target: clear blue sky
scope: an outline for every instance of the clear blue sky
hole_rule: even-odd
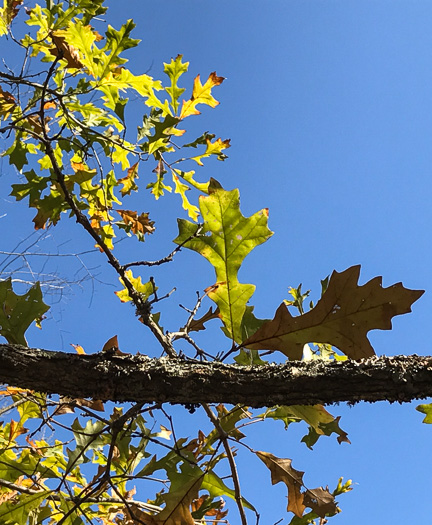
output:
[[[334,269],[340,271],[354,264],[362,264],[361,282],[383,274],[385,287],[401,280],[406,287],[427,290],[409,315],[395,319],[393,332],[372,332],[371,340],[378,354],[430,353],[431,272],[432,122],[432,5],[429,1],[365,0],[226,2],[113,0],[106,19],[116,27],[129,17],[138,24],[134,37],[144,40],[138,51],[130,52],[132,70],[160,78],[163,63],[180,53],[190,62],[189,86],[198,72],[205,78],[212,70],[228,79],[214,93],[221,104],[214,110],[207,110],[190,126],[199,133],[207,129],[232,142],[226,163],[210,162],[204,173],[215,177],[228,189],[239,187],[243,214],[248,215],[266,206],[270,211],[269,225],[276,235],[250,255],[241,271],[240,281],[258,285],[253,301],[258,316],[270,318],[290,287],[301,283],[317,297],[320,281]],[[340,475],[357,483],[353,492],[339,499],[343,512],[329,522],[338,525],[429,523],[432,426],[423,425],[414,404],[402,406],[380,404],[330,407],[332,414],[342,416],[341,425],[353,443],[338,445],[334,437],[320,439],[312,452],[298,442],[307,429],[302,425],[291,426],[286,434],[281,423],[269,423],[251,428],[247,441],[252,447],[293,459],[293,467],[303,471],[309,488],[327,484],[333,489]],[[112,292],[118,288],[116,279],[101,259],[83,257],[89,266],[100,265],[93,273],[110,286],[87,282],[63,296],[53,295],[54,305],[42,331],[32,331],[29,338],[30,345],[70,351],[69,343],[81,343],[88,352],[99,351],[107,339],[117,333],[123,352],[158,354],[127,306],[119,304]],[[182,253],[176,262],[154,274],[165,292],[177,284],[178,291],[165,308],[161,323],[168,329],[171,321],[185,319],[177,304],[193,305],[196,292],[213,283],[213,269],[196,254]],[[259,508],[262,525],[268,525],[286,517],[286,488],[280,484],[271,488],[269,473],[254,456],[239,454],[243,494]],[[153,259],[168,254],[177,228],[163,202],[157,205],[146,195],[142,211],[151,210],[164,241],[156,236],[142,245],[124,248],[123,257]],[[71,253],[91,248],[91,242],[66,222],[50,232],[47,245],[65,243],[60,251]],[[18,206],[3,191],[3,251],[13,248]],[[200,343],[216,350],[221,339],[203,336]],[[27,221],[33,216],[22,205],[18,210]],[[63,260],[57,260],[53,265],[64,275]],[[68,275],[81,266],[71,260]],[[1,176],[0,185],[5,189],[10,177]],[[2,174],[12,172],[6,162],[2,162]],[[238,522],[232,510],[231,522]]]

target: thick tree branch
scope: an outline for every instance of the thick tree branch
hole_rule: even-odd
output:
[[[17,345],[1,344],[0,349],[0,382],[13,386],[77,398],[90,398],[115,401],[190,403],[222,402],[232,404],[241,403],[251,407],[302,404],[369,401],[407,402],[416,399],[432,396],[432,356],[416,356],[374,357],[363,361],[329,362],[292,362],[285,365],[271,365],[260,367],[246,367],[217,363],[184,361],[180,359],[153,359],[140,355],[117,356],[108,354],[79,355],[28,348]]]

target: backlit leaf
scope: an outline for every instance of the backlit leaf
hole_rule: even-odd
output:
[[[195,78],[192,95],[189,101],[183,101],[180,117],[182,119],[190,115],[197,115],[201,113],[195,108],[199,104],[205,104],[215,108],[219,103],[211,94],[212,88],[219,85],[224,81],[224,77],[217,77],[216,72],[212,72],[203,86],[200,80],[200,74]]]
[[[121,196],[130,195],[132,191],[137,191],[138,187],[135,181],[138,177],[138,162],[137,162],[127,170],[127,176],[122,178],[118,179],[118,183],[120,183],[124,186],[120,190]]]
[[[432,404],[421,404],[416,407],[416,410],[424,414],[425,414],[425,416],[423,420],[423,423],[430,424],[432,424]]]
[[[216,474],[212,471],[205,474],[201,487],[202,490],[207,490],[212,498],[220,496],[228,496],[233,499],[236,500],[236,495],[234,490],[229,488],[221,478]],[[255,510],[254,506],[243,497],[242,498],[242,504],[247,508],[251,510]]]
[[[130,231],[137,236],[140,241],[145,241],[145,234],[150,234],[154,232],[154,222],[149,219],[149,213],[142,213],[138,216],[137,211],[123,210],[115,210],[122,217],[123,221],[115,223],[129,234]]]
[[[280,305],[273,320],[268,321],[243,343],[245,347],[256,349],[279,350],[290,359],[301,359],[303,346],[311,342],[332,344],[353,360],[373,356],[375,353],[367,337],[367,331],[374,329],[390,330],[392,326],[391,319],[395,316],[410,312],[411,306],[424,292],[404,288],[401,282],[387,288],[382,288],[382,277],[376,277],[364,285],[357,286],[361,266],[354,266],[340,273],[333,272],[326,291],[313,309],[303,315],[293,317],[284,303]]]
[[[0,36],[7,33],[9,27],[13,20],[17,15],[19,10],[19,6],[23,3],[23,0],[3,0],[3,6],[0,10]]]
[[[306,406],[298,405],[280,406],[272,408],[260,415],[264,418],[270,418],[282,420],[287,428],[290,423],[303,420],[310,426],[309,434],[303,437],[302,441],[310,448],[314,445],[320,436],[327,435],[334,433],[339,434],[337,439],[339,443],[345,442],[350,443],[346,433],[339,426],[339,418],[335,418],[321,405]]]
[[[126,276],[133,286],[136,291],[140,293],[143,299],[144,300],[149,299],[147,298],[158,289],[153,289],[153,283],[149,282],[143,284],[140,277],[134,278],[131,270],[126,270]],[[126,287],[123,290],[115,292],[115,293],[119,298],[122,302],[128,302],[132,300],[130,297]],[[119,278],[120,282],[123,283],[122,279]]]
[[[189,62],[182,63],[182,55],[178,55],[175,59],[171,59],[171,63],[164,63],[164,71],[169,77],[171,81],[171,85],[164,90],[170,95],[171,101],[171,105],[173,108],[174,114],[176,114],[179,105],[178,100],[181,95],[185,90],[184,88],[179,88],[177,84],[179,78],[183,74],[188,71]]]
[[[304,473],[293,468],[291,459],[279,458],[270,453],[257,451],[256,454],[266,465],[269,469],[271,473],[271,480],[273,485],[283,481],[288,489],[288,502],[287,511],[292,512],[298,517],[302,516],[306,507],[303,502],[304,495],[301,491],[303,484],[303,477]]]
[[[213,142],[209,139],[207,140],[205,152],[202,154],[191,158],[195,161],[201,166],[203,166],[202,159],[208,157],[212,155],[217,155],[218,160],[224,160],[228,157],[221,152],[230,147],[230,139],[224,140],[219,138]]]
[[[204,256],[214,267],[216,274],[216,284],[209,289],[208,295],[218,306],[221,318],[230,337],[237,341],[241,341],[241,322],[246,309],[246,305],[255,290],[255,285],[239,283],[237,273],[244,259],[253,248],[266,241],[272,234],[267,225],[268,211],[264,209],[247,218],[240,213],[239,194],[238,190],[226,191],[222,189],[216,189],[211,195],[199,199],[200,209],[204,224],[202,231],[198,236],[185,243],[185,247],[193,250]],[[180,245],[196,231],[196,227],[187,221],[179,219],[179,236],[173,241]]]
[[[196,222],[198,218],[199,213],[199,209],[195,205],[191,204],[186,196],[186,191],[190,190],[189,186],[182,183],[177,175],[172,170],[172,176],[175,187],[175,193],[181,194],[183,208],[187,211],[189,216]]]
[[[44,315],[49,308],[43,301],[39,282],[33,286],[23,295],[19,295],[15,294],[12,288],[12,281],[10,277],[9,279],[0,282],[0,333],[10,344],[19,344],[27,346],[27,342],[24,335],[33,321],[40,323]]]

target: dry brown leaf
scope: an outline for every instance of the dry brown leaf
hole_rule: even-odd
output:
[[[337,506],[333,495],[329,491],[327,486],[326,489],[321,487],[314,489],[309,489],[305,492],[304,497],[304,504],[308,507],[312,509],[317,515],[324,519],[327,514],[331,516],[339,512],[339,510]]]
[[[302,517],[306,506],[303,502],[304,495],[301,491],[303,484],[303,478],[304,472],[296,470],[291,466],[292,460],[283,458],[279,458],[269,453],[259,451],[255,453],[266,465],[269,469],[271,473],[271,480],[273,485],[282,482],[286,484],[288,489],[288,503],[287,510],[294,513],[297,517]]]
[[[205,328],[204,324],[210,320],[214,319],[219,318],[219,310],[217,307],[214,312],[211,306],[209,309],[201,318],[192,320],[192,321],[189,326],[189,331],[200,331],[205,330]]]
[[[61,415],[70,413],[74,413],[76,407],[86,407],[90,409],[102,412],[105,410],[103,402],[100,400],[89,400],[81,398],[71,398],[63,395],[60,399],[60,403],[54,413],[56,415]]]
[[[279,350],[292,360],[299,360],[302,356],[303,346],[308,343],[326,343],[336,347],[352,359],[359,359],[369,357],[375,353],[367,337],[368,331],[374,329],[390,330],[392,326],[391,319],[395,316],[410,312],[412,305],[425,291],[405,289],[401,282],[386,288],[382,288],[382,278],[378,276],[362,286],[357,285],[360,271],[360,265],[349,268],[342,273],[333,272],[326,291],[313,309],[301,316],[293,317],[283,302],[276,312],[274,319],[266,322],[250,337],[241,345],[250,349],[261,350]]]
[[[137,211],[125,210],[116,210],[117,212],[122,218],[124,222],[128,227],[129,224],[132,231],[136,236],[141,234],[144,239],[144,235],[153,233],[155,229],[154,222],[149,219],[149,213],[142,213],[138,216]]]
[[[69,68],[81,69],[84,66],[80,60],[79,51],[70,45],[66,42],[64,37],[58,34],[52,33],[51,37],[55,46],[54,48],[50,49],[50,53],[54,56],[66,60],[68,69]]]
[[[111,350],[113,349],[118,350],[118,339],[116,334],[115,336],[111,337],[104,345],[102,349],[102,352],[106,352]]]

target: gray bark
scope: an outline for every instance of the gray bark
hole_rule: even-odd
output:
[[[114,355],[107,353],[80,355],[28,348],[17,345],[0,344],[0,382],[13,386],[76,398],[92,398],[104,401],[167,402],[184,404],[209,402],[234,404],[239,403],[252,407],[283,405],[329,404],[339,402],[378,401],[382,400],[404,402],[432,396],[432,356],[415,356],[375,357],[360,361],[330,362],[292,362],[282,365],[273,364],[260,367],[248,367],[211,362],[194,362],[168,358],[153,359],[140,355]]]

